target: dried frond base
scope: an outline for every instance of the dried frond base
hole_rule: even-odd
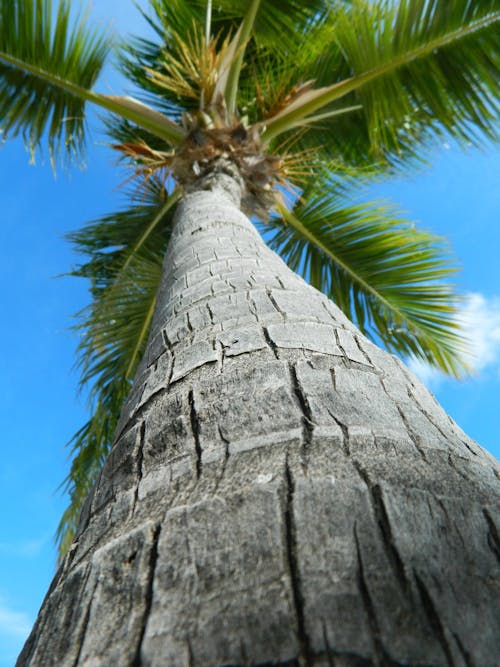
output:
[[[197,127],[190,132],[186,140],[176,153],[171,165],[173,174],[179,184],[186,188],[191,189],[193,183],[197,182],[217,167],[221,160],[234,164],[244,183],[244,193],[242,201],[242,209],[249,215],[256,215],[264,220],[268,218],[269,212],[275,202],[274,183],[281,181],[281,159],[263,151],[261,141],[256,129],[238,124],[232,127],[213,128],[208,129]]]

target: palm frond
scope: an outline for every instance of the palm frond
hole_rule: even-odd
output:
[[[333,190],[326,175],[307,191],[291,212],[280,207],[281,218],[272,218],[268,225],[262,227],[264,234],[272,233],[268,241],[270,247],[279,253],[293,270],[304,276],[310,283],[329,296],[358,327],[362,332],[400,355],[422,359],[447,373],[458,376],[466,367],[462,357],[465,342],[461,336],[457,320],[458,298],[448,280],[455,270],[443,240],[423,230],[398,215],[392,207],[376,202],[352,205],[352,193]]]
[[[70,473],[60,487],[69,493],[70,501],[59,522],[55,537],[58,545],[58,558],[60,562],[71,546],[76,532],[81,511],[96,481],[110,448],[116,428],[117,416],[130,389],[130,382],[116,382],[111,390],[93,405],[92,415],[83,427],[76,433],[68,444],[71,449],[72,460]]]
[[[22,134],[32,155],[46,132],[50,154],[52,159],[61,152],[70,157],[78,156],[84,145],[85,135],[84,100],[74,92],[78,89],[88,90],[93,86],[101,70],[111,45],[108,39],[89,28],[83,19],[78,20],[73,28],[70,27],[70,2],[61,0],[56,12],[52,12],[51,2],[44,0],[0,0],[0,127],[5,137]],[[59,82],[67,82],[67,86],[60,87]],[[37,72],[43,72],[46,77],[37,76]]]
[[[330,71],[330,84],[310,90],[266,122],[265,138],[270,139],[300,122],[306,123],[320,110],[329,110],[342,100],[345,105],[361,103],[372,152],[379,155],[408,151],[416,153],[429,138],[446,132],[460,140],[477,144],[485,137],[495,138],[499,104],[498,67],[500,63],[499,35],[500,11],[497,0],[487,0],[477,3],[454,0],[444,3],[437,0],[403,0],[396,4],[383,1],[373,3],[361,0],[332,14],[329,20],[331,55],[326,41],[317,71],[324,85],[326,72]]]
[[[142,142],[146,144],[154,150],[165,150],[165,142],[157,136],[137,125],[120,116],[116,115],[108,114],[103,119],[106,134],[110,140],[111,145],[115,144],[136,143]]]
[[[86,262],[72,271],[70,275],[91,279],[92,303],[78,315],[79,321],[75,329],[81,337],[78,353],[82,388],[90,386],[91,415],[88,421],[71,439],[72,465],[64,486],[70,497],[70,503],[60,522],[57,537],[61,554],[70,546],[82,505],[98,474],[112,442],[121,407],[131,387],[133,378],[146,346],[161,270],[163,258],[170,234],[173,210],[178,198],[176,193],[168,195],[160,182],[151,178],[138,193],[134,192],[135,203],[128,209],[106,217],[70,235],[70,239],[87,258]]]
[[[146,67],[145,70],[154,85],[165,90],[180,100],[187,99],[193,101],[197,108],[202,109],[206,103],[210,104],[215,96],[220,96],[217,90],[217,85],[221,80],[221,74],[234,51],[230,44],[229,35],[223,41],[217,36],[207,41],[203,31],[203,27],[193,24],[191,31],[185,38],[172,31],[169,48],[163,52],[161,68],[156,70]]]
[[[258,43],[273,46],[278,50],[284,48],[288,50],[295,42],[296,33],[306,31],[311,22],[317,22],[319,17],[328,14],[335,6],[347,4],[336,0],[310,0],[306,3],[301,0],[246,0],[212,0],[212,11],[211,24],[212,34],[222,33],[224,37],[230,32],[234,33],[241,23],[246,23],[249,33]],[[150,0],[151,14],[148,19],[153,27],[157,28],[158,34],[163,37],[171,30],[181,35],[186,34],[194,21],[199,25],[205,25],[207,0]]]
[[[247,3],[236,0],[213,0],[211,32],[221,44],[231,37],[231,51],[235,58],[227,57],[218,72],[222,82],[217,88],[217,94],[222,91],[232,112],[246,104],[249,100],[241,96],[241,91],[249,89],[248,79],[254,77],[250,65],[258,51],[258,57],[267,60],[269,54],[297,52],[297,33],[305,33],[309,25],[328,13],[332,3],[322,0],[315,0],[305,3],[300,0],[289,0],[285,3],[275,0],[253,0]],[[194,112],[199,106],[192,97],[179,94],[180,91],[165,91],[152,76],[150,72],[162,72],[166,55],[176,48],[176,39],[188,44],[194,24],[201,28],[205,23],[206,0],[150,0],[150,12],[142,13],[157,35],[157,41],[135,37],[121,58],[121,70],[141,90],[145,101],[179,121],[183,111]],[[233,98],[239,81],[237,100]]]
[[[6,137],[21,134],[33,155],[46,134],[52,163],[56,157],[76,158],[84,148],[85,132],[85,102],[89,101],[140,126],[173,145],[178,144],[184,137],[183,130],[159,112],[132,98],[98,94],[92,89],[111,47],[109,40],[89,29],[83,19],[77,20],[75,27],[70,27],[70,1],[60,0],[57,11],[53,16],[51,0],[0,0],[0,117],[0,129]]]

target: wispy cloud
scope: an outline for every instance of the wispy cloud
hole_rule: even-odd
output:
[[[465,334],[470,343],[466,359],[476,372],[476,376],[481,376],[492,372],[500,376],[500,297],[486,297],[480,293],[469,293],[460,316],[460,320],[463,324]],[[408,365],[415,374],[428,386],[434,388],[444,380],[445,376],[424,363],[419,361],[411,360]]]
[[[27,613],[18,610],[13,607],[5,597],[0,596],[0,667],[10,667],[14,664],[19,653],[30,632],[33,622]]]
[[[6,604],[4,600],[0,598],[0,636],[10,637],[13,638],[26,637],[31,629],[32,621],[26,613],[14,610]]]
[[[0,555],[16,556],[26,558],[32,558],[38,556],[43,549],[51,539],[50,535],[45,535],[41,537],[24,540],[17,542],[0,542]]]

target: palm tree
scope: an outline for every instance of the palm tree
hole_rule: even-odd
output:
[[[70,29],[69,4],[63,1],[53,16],[49,0],[0,1],[0,107],[4,134],[24,134],[32,152],[46,136],[53,161],[78,158],[84,145],[84,103],[91,102],[112,114],[105,120],[113,147],[132,168],[131,206],[75,233],[72,238],[89,259],[73,273],[90,278],[93,303],[82,316],[81,381],[93,384],[94,412],[73,441],[75,456],[69,478],[71,504],[61,524],[62,561],[18,665],[120,664],[493,665],[496,657],[494,575],[500,549],[491,502],[498,494],[496,462],[459,430],[399,360],[368,341],[368,336],[396,353],[424,359],[450,373],[460,373],[462,343],[456,324],[457,300],[446,280],[454,269],[439,239],[417,229],[388,208],[356,201],[355,188],[376,175],[412,166],[440,134],[476,143],[496,135],[499,3],[429,0],[330,2],[151,0],[151,22],[159,41],[135,40],[120,57],[121,68],[142,91],[142,99],[99,94],[92,89],[110,45],[81,22]],[[268,248],[248,217],[256,218]]]

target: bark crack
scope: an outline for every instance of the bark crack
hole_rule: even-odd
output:
[[[409,386],[407,390],[408,395],[413,402],[416,407],[426,418],[439,432],[447,442],[450,440],[450,435],[446,433],[440,425],[436,421],[419,402],[413,394]],[[477,457],[477,452],[474,451],[463,439],[456,436],[458,441],[469,451],[472,455]],[[453,425],[453,422],[449,416],[447,415],[451,425]],[[466,477],[462,474],[463,478],[469,481]]]
[[[169,375],[166,387],[170,386],[173,373],[175,359],[174,355],[173,346],[165,330],[162,330],[162,336],[165,344],[170,354],[171,362],[169,371]]]
[[[118,432],[113,442],[113,446],[132,429],[140,422],[144,415],[150,408],[151,404],[155,401],[158,396],[168,392],[168,386],[166,387],[161,387],[150,395],[135,411],[129,420],[122,429]]]
[[[478,453],[471,448],[467,443],[466,441],[460,438],[460,442],[464,445],[471,454],[476,457],[478,456]],[[453,423],[451,419],[450,417],[450,422]]]
[[[407,597],[410,593],[409,583],[407,578],[403,561],[396,546],[391,524],[387,512],[383,498],[381,488],[378,484],[371,488],[371,496],[376,518],[385,548],[397,579],[402,589]]]
[[[352,365],[352,364],[351,360],[345,350],[345,349],[340,342],[340,338],[338,334],[338,330],[337,327],[334,331],[335,343],[336,341],[337,346],[342,354],[342,358],[346,367],[351,369]]]
[[[343,436],[342,443],[344,453],[347,457],[351,456],[349,440],[349,434],[348,427],[344,424],[338,420],[329,408],[326,409],[328,413],[333,420],[340,428]]]
[[[296,614],[297,626],[297,636],[299,643],[302,657],[305,663],[306,667],[310,667],[313,663],[310,642],[305,625],[304,602],[298,564],[297,547],[297,534],[294,516],[294,501],[295,485],[291,471],[287,460],[285,464],[285,476],[286,492],[284,517],[285,539],[286,554],[290,577],[292,590],[293,601]]]
[[[336,375],[334,371],[334,368],[330,368],[330,372],[332,383],[333,388],[336,393],[337,391],[337,384]]]
[[[191,643],[189,637],[188,637],[186,641],[187,657],[188,667],[195,667],[193,652]]]
[[[199,479],[202,471],[202,450],[200,442],[200,424],[198,415],[195,407],[194,394],[192,388],[189,392],[188,397],[190,409],[190,418],[191,428],[194,440],[194,444],[196,457],[195,466],[196,478]]]
[[[418,437],[415,433],[402,409],[400,405],[396,403],[396,407],[399,413],[410,438],[421,457],[428,464],[428,460],[426,456],[424,451],[420,445]],[[386,394],[388,395],[383,380],[380,380]]]
[[[461,478],[465,480],[465,482],[470,483],[471,480],[469,478],[458,466],[456,466],[454,462],[452,452],[448,451],[447,461],[448,465],[452,468],[454,472],[458,474]],[[461,457],[457,457],[458,460]]]
[[[375,653],[375,664],[385,666],[394,665],[394,662],[387,653],[381,639],[381,633],[373,601],[369,591],[365,575],[357,531],[357,526],[355,521],[353,530],[358,564],[357,576],[358,586],[367,616]]]
[[[314,423],[311,408],[305,391],[301,384],[297,374],[296,366],[290,364],[289,369],[292,383],[292,387],[302,413],[302,451],[305,459],[307,460],[308,453],[312,442],[312,438],[314,430]]]
[[[247,291],[245,294],[245,297],[248,304],[249,312],[254,316],[256,321],[259,322],[259,319],[256,305],[254,299],[252,298],[251,291]]]
[[[158,547],[161,530],[161,525],[157,525],[153,532],[153,538],[149,558],[149,574],[145,597],[145,607],[141,626],[141,630],[134,658],[131,663],[131,667],[139,667],[142,665],[141,652],[146,630],[147,622],[151,611],[152,605],[154,585],[154,579],[158,556]]]
[[[451,524],[457,526],[453,520],[453,514],[451,517],[446,506],[441,498],[435,493],[431,491],[430,495],[441,509],[447,520]],[[428,499],[428,505],[432,512],[432,505]],[[463,539],[460,534],[461,539]]]
[[[245,298],[248,304],[248,308],[250,313],[255,319],[256,322],[259,323],[259,320],[257,308],[254,300],[251,295],[251,291],[250,290],[245,292]]]
[[[208,312],[211,324],[214,325],[216,324],[213,311],[212,310],[208,302],[205,302],[205,305]]]
[[[245,649],[244,642],[242,638],[240,638],[239,647],[240,645],[240,653],[243,665],[247,665],[250,661],[249,662],[248,657]]]
[[[409,397],[414,403],[417,408],[427,419],[441,434],[445,439],[448,439],[448,436],[425,409],[416,398],[410,388],[408,386],[407,391]]]
[[[369,365],[373,367],[374,365],[368,354],[365,351],[361,345],[360,341],[357,335],[353,335],[353,337],[357,347],[362,355],[363,355]]]
[[[423,460],[428,464],[428,460],[423,449],[420,444],[418,435],[416,434],[402,408],[393,398],[389,393],[386,386],[383,378],[379,376],[379,381],[382,388],[384,392],[391,402],[393,402],[400,416],[408,434],[410,439]]]
[[[488,532],[487,541],[489,546],[491,550],[495,555],[500,564],[500,536],[498,530],[492,517],[486,508],[483,508],[483,516],[484,516],[488,526]]]
[[[268,289],[267,288],[266,292],[269,299],[276,310],[284,319],[285,320],[287,320],[287,313],[282,310],[276,301],[272,293],[272,290]]]
[[[221,472],[216,482],[214,489],[214,494],[216,493],[222,480],[224,477],[228,460],[230,455],[229,450],[230,441],[227,437],[223,432],[223,428],[219,423],[217,426],[219,435],[221,439],[224,444],[224,458],[222,463]]]
[[[143,464],[144,454],[145,434],[146,424],[144,420],[140,425],[139,446],[136,463],[137,467],[137,483],[135,488],[132,509],[132,515],[135,513],[136,505],[138,501],[139,492],[139,488],[141,481],[143,477]]]
[[[287,289],[283,281],[279,275],[276,275],[275,277],[277,282],[278,282],[282,290],[283,288],[283,290]]]
[[[276,359],[279,359],[278,348],[276,344],[272,339],[270,335],[267,327],[263,327],[263,332],[264,338],[269,347],[272,351]]]
[[[415,569],[413,572],[415,580],[420,596],[424,610],[430,625],[434,632],[444,652],[449,667],[453,667],[454,663],[453,656],[447,640],[442,622],[433,600],[424,582],[418,575]]]
[[[330,311],[327,306],[324,300],[322,298],[321,303],[321,304],[323,308],[324,309],[335,324],[338,324],[337,320]]]
[[[302,667],[301,661],[294,657],[293,658],[282,660],[276,661],[274,660],[256,663],[254,663],[254,667]],[[246,667],[247,662],[242,665],[234,665],[232,664],[223,667]]]
[[[79,643],[78,650],[75,660],[72,667],[77,667],[78,663],[79,663],[83,648],[86,633],[89,623],[92,605],[94,600],[96,589],[97,589],[98,581],[96,576],[96,582],[93,587],[92,592],[90,596],[90,600],[86,610],[84,618],[82,623],[82,627],[79,633],[78,642]],[[87,582],[90,576],[91,566],[89,566],[89,570],[85,580],[84,586],[81,589],[85,591]]]
[[[218,356],[219,374],[222,374],[224,369],[224,364],[226,356],[226,349],[229,349],[229,346],[225,346],[222,341],[218,341],[218,345],[214,343],[214,348]]]
[[[361,466],[358,461],[353,461],[356,469],[359,475],[366,485],[368,489],[375,519],[379,530],[387,557],[396,577],[398,583],[406,597],[411,596],[410,584],[407,577],[403,560],[399,554],[392,530],[392,527],[382,493],[382,489],[379,484],[372,484],[367,472]]]
[[[476,667],[471,655],[465,648],[462,643],[457,633],[453,633],[453,636],[466,665],[466,667]]]
[[[67,576],[77,552],[79,544],[79,540],[75,536],[74,540],[70,546],[67,553],[65,558],[61,566],[55,575],[54,579],[50,585],[47,595],[50,595],[51,593],[56,587],[63,573]]]
[[[329,667],[335,667],[334,655],[331,650],[329,643],[326,625],[325,621],[323,618],[322,623],[323,640],[325,646],[327,662]]]
[[[365,469],[360,465],[358,461],[353,460],[354,465],[358,473],[368,489],[371,502],[374,513],[375,520],[377,524],[384,548],[396,578],[403,592],[407,597],[411,597],[411,588],[406,573],[403,560],[401,557],[397,548],[392,528],[383,497],[382,490],[380,485],[372,483]]]

